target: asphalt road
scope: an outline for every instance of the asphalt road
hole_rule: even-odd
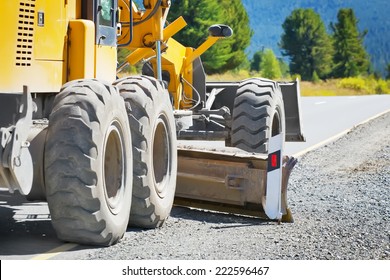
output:
[[[0,191],[0,259],[51,259],[69,259],[86,257],[92,248],[68,243],[63,243],[58,240],[51,225],[49,213],[46,203],[29,203],[22,197]],[[286,143],[285,153],[298,156],[304,152],[324,144],[345,133],[355,126],[385,112],[390,111],[390,95],[376,95],[374,96],[344,97],[307,97],[301,99],[304,133],[307,139],[307,143]]]
[[[331,97],[305,97],[301,98],[303,132],[306,138],[306,142],[297,143],[291,142],[286,143],[285,150],[285,154],[294,155],[298,156],[312,149],[319,147],[348,132],[355,126],[370,119],[390,110],[390,95],[372,95],[368,96],[353,96]]]

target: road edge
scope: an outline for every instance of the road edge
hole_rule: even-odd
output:
[[[328,144],[344,136],[350,132],[358,127],[367,123],[371,121],[389,113],[390,113],[390,109],[386,110],[373,116],[355,125],[350,128],[345,130],[322,141],[318,143],[292,155],[293,157],[297,158],[302,156],[311,151],[315,150]]]

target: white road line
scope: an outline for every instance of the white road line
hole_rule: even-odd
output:
[[[319,105],[327,103],[326,101],[322,101],[314,103],[314,105]]]

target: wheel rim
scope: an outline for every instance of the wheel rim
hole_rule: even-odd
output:
[[[114,121],[110,126],[107,132],[105,140],[104,151],[104,164],[103,169],[104,187],[106,202],[110,210],[114,214],[118,214],[121,207],[121,203],[124,191],[124,182],[125,160],[123,143],[122,141],[123,137],[121,128],[118,122]]]
[[[279,112],[276,110],[274,115],[272,123],[272,127],[271,132],[272,130],[272,136],[274,136],[278,135],[281,131],[281,125]]]
[[[171,149],[170,145],[171,141],[168,131],[168,123],[166,117],[162,114],[158,119],[154,135],[153,144],[153,160],[152,158],[153,166],[153,174],[156,192],[162,198],[164,197],[167,190],[167,183],[169,176],[171,165]]]

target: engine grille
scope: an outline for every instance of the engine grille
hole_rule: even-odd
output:
[[[26,0],[20,2],[19,10],[18,27],[18,31],[16,53],[16,66],[31,66],[32,55],[33,43],[34,27],[35,11],[35,0]]]

